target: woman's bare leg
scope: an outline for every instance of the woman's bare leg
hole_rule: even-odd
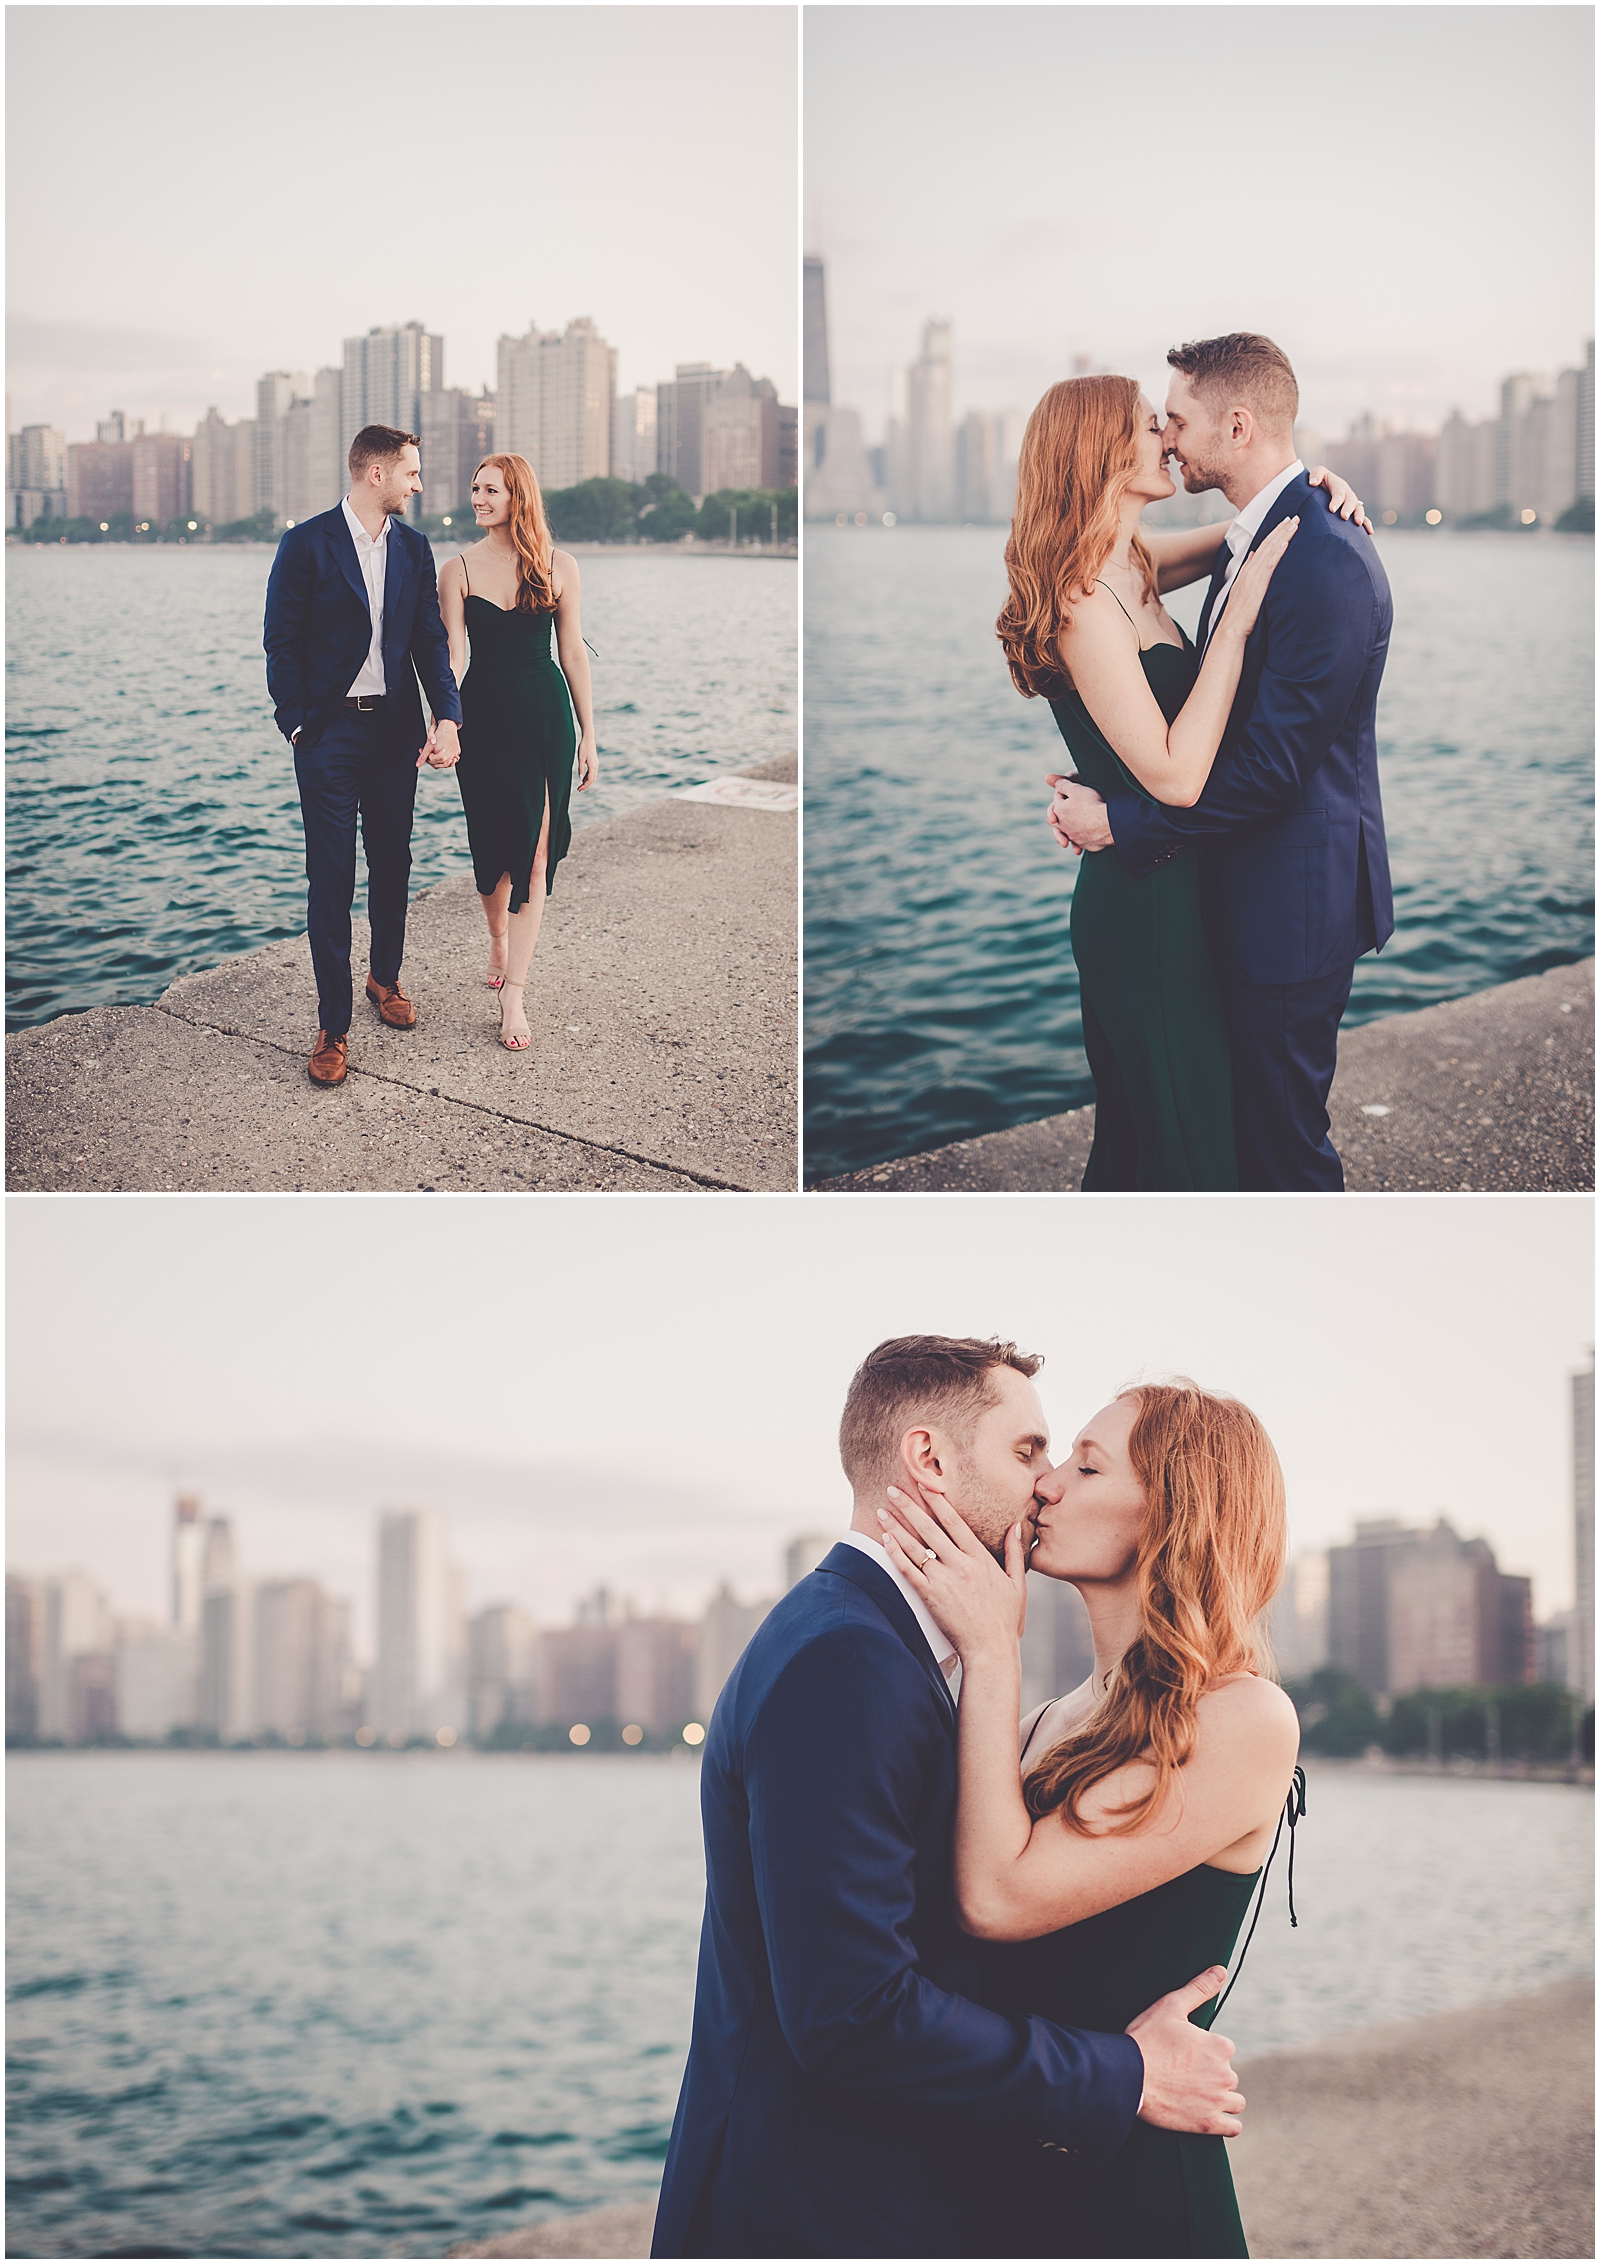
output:
[[[487,977],[488,987],[499,989],[499,979],[506,974],[508,939],[508,906],[511,890],[510,875],[505,874],[492,895],[480,896],[490,937]]]
[[[506,979],[502,994],[501,1038],[530,1036],[524,1010],[524,987],[542,923],[546,897],[546,882],[550,813],[547,795],[543,821],[529,880],[527,900],[520,911],[507,917],[508,950]],[[510,887],[509,876],[501,883],[508,903]]]

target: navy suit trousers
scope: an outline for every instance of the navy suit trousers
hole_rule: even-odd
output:
[[[417,775],[414,761],[395,746],[391,722],[380,709],[363,713],[340,709],[327,722],[310,725],[295,744],[295,766],[306,840],[307,928],[317,988],[320,1026],[332,1037],[348,1031],[352,1013],[351,942],[358,814],[367,868],[372,974],[383,984],[397,983],[403,955],[411,860],[411,835]]]
[[[1338,1030],[1353,980],[1353,962],[1319,980],[1283,985],[1226,985],[1225,996],[1234,1082],[1235,1134],[1241,1190],[1344,1190],[1341,1162],[1331,1143],[1326,1102],[1335,1071]]]

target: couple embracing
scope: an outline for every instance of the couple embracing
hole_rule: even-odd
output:
[[[536,474],[521,455],[495,454],[479,463],[470,492],[481,541],[436,572],[429,540],[403,516],[422,488],[417,435],[373,424],[357,432],[349,451],[350,490],[338,506],[285,532],[268,581],[264,641],[276,721],[292,747],[306,842],[309,940],[320,1020],[308,1074],[323,1089],[344,1083],[352,1009],[351,922],[358,817],[367,865],[371,952],[364,994],[387,1029],[413,1030],[418,1008],[401,986],[417,776],[423,767],[456,770],[474,871],[490,937],[487,986],[500,996],[500,1044],[516,1053],[532,1044],[522,996],[555,870],[571,841],[568,808],[575,751],[581,791],[597,778],[590,675],[580,625],[577,561],[553,545]],[[418,680],[434,717],[425,727]]]
[[[1293,439],[1299,392],[1288,360],[1270,338],[1239,332],[1173,349],[1164,417],[1129,378],[1094,375],[1057,383],[1035,408],[1021,448],[1015,520],[1006,555],[1012,592],[996,626],[1018,691],[1047,698],[1076,768],[1056,786],[1049,816],[1058,841],[1083,853],[1070,913],[1085,1045],[1096,1089],[1096,1127],[1084,1190],[1342,1190],[1326,1105],[1356,958],[1385,944],[1395,924],[1376,760],[1375,710],[1393,620],[1389,587],[1359,501],[1334,474],[1302,465]],[[1142,510],[1175,492],[1171,463],[1192,495],[1219,489],[1236,511],[1226,530],[1141,530]],[[1195,644],[1165,612],[1163,594],[1210,577]]]
[[[1268,1674],[1261,1619],[1284,1574],[1284,1483],[1269,1439],[1248,1409],[1185,1384],[1134,1387],[1097,1413],[1053,1468],[1033,1357],[1004,1342],[924,1336],[880,1344],[851,1381],[839,1439],[855,1502],[850,1531],[765,1619],[719,1698],[703,1753],[702,1798],[708,1882],[691,2047],[665,2171],[652,2253],[664,2257],[1186,2257],[1246,2255],[1223,2140],[1242,2128],[1230,2043],[1210,2028],[1243,1915],[1300,1791],[1296,1713]],[[1093,1625],[1093,1674],[1020,1721],[1019,1639],[1029,1565],[1079,1588]]]

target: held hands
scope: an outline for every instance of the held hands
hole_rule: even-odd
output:
[[[1274,571],[1298,528],[1298,516],[1280,522],[1246,558],[1235,579],[1226,606],[1219,619],[1215,635],[1228,634],[1242,643],[1254,627]]]
[[[1025,1615],[1027,1562],[1020,1523],[1007,1530],[1003,1569],[947,1501],[924,1487],[920,1503],[894,1485],[887,1488],[891,1509],[878,1511],[884,1545],[892,1563],[923,1600],[967,1667],[979,1655],[1014,1657]]]
[[[1374,530],[1362,503],[1347,482],[1324,466],[1318,466],[1307,474],[1311,485],[1323,485],[1328,489],[1330,498],[1328,508],[1347,520],[1352,519],[1370,535]]]
[[[1103,799],[1092,789],[1074,778],[1058,774],[1047,774],[1047,781],[1056,791],[1048,814],[1051,829],[1059,845],[1072,848],[1077,852],[1097,852],[1113,846],[1113,838]]]
[[[440,719],[435,722],[417,759],[416,767],[419,771],[424,765],[437,769],[449,769],[461,759],[457,725],[449,719]]]
[[[1191,2023],[1188,2015],[1217,1995],[1226,1980],[1225,1968],[1214,1967],[1158,2001],[1130,2023],[1126,2033],[1138,2043],[1145,2063],[1145,2087],[1138,2118],[1159,2128],[1228,2137],[1239,2136],[1245,2100],[1239,2092],[1231,2062],[1235,2044]]]

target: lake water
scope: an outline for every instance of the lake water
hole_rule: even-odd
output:
[[[150,1002],[174,979],[304,928],[304,849],[292,758],[271,718],[261,637],[269,548],[15,547],[7,553],[7,1029],[99,1004]],[[796,570],[786,562],[679,556],[629,549],[581,557],[583,622],[592,647],[602,783],[572,801],[578,828],[681,786],[793,750],[797,738]],[[417,793],[412,891],[471,870],[457,784],[450,774],[423,771]]]
[[[1067,922],[1076,863],[1048,834],[1044,777],[1066,753],[1046,704],[1014,693],[992,627],[1005,592],[1003,528],[841,531],[806,529],[805,648],[806,1175],[809,1181],[1091,1101]],[[1391,532],[1379,538],[1395,601],[1395,628],[1378,711],[1382,788],[1395,889],[1397,935],[1381,956],[1359,962],[1346,1025],[1451,998],[1585,956],[1593,949],[1593,540]],[[1177,595],[1170,610],[1194,631],[1204,583]]]
[[[494,1757],[458,1754],[12,1754],[8,1771],[8,2252],[41,2258],[136,2251],[197,2256],[425,2256],[526,2220],[655,2193],[687,2046],[703,1888],[696,1766],[686,1757]],[[1494,2001],[1591,1968],[1593,1794],[1565,1786],[1388,1777],[1313,1767],[1296,1863],[1297,1932],[1286,1920],[1283,1851],[1225,2027],[1245,2054],[1448,2007]]]

